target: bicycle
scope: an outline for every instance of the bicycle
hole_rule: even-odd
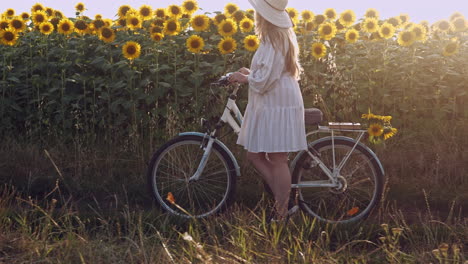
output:
[[[291,196],[303,211],[321,221],[333,223],[351,223],[366,218],[378,204],[382,196],[384,180],[384,169],[376,154],[369,148],[360,142],[366,131],[357,126],[345,126],[337,125],[321,126],[322,115],[319,109],[306,109],[305,121],[307,126],[315,126],[315,129],[307,133],[307,137],[325,133],[331,134],[308,143],[308,149],[298,153],[290,164],[290,169],[292,177]],[[243,116],[236,103],[239,84],[230,85],[227,80],[229,73],[210,85],[235,87],[228,97],[223,113],[214,126],[202,118],[201,123],[206,132],[184,132],[162,145],[153,155],[148,167],[147,178],[152,195],[160,208],[172,214],[186,218],[201,218],[221,213],[233,203],[236,189],[236,180],[240,175],[240,168],[235,157],[226,145],[217,138],[220,130],[225,124],[229,125],[236,134],[240,132]],[[358,133],[354,138],[334,134],[341,132]]]

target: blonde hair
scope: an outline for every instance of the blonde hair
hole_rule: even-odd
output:
[[[255,32],[259,37],[261,41],[265,41],[270,42],[275,50],[280,50],[285,57],[285,67],[286,71],[290,73],[293,77],[299,78],[300,73],[302,72],[302,68],[300,64],[298,59],[299,53],[299,49],[293,28],[281,28],[274,25],[265,19],[256,11],[255,22]],[[286,42],[288,42],[288,50],[286,50]]]

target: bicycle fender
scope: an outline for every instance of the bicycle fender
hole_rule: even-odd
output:
[[[377,163],[381,171],[383,177],[385,173],[383,166],[375,153],[368,147],[360,142],[359,141],[358,145],[363,148],[370,153],[372,157]],[[327,140],[331,140],[332,137],[328,136],[328,137],[321,138],[312,142],[308,143],[308,147],[311,147],[316,144]],[[354,144],[357,141],[354,139],[349,137],[339,136],[335,136],[334,139],[337,139],[347,141]],[[297,163],[296,162],[296,159],[294,159],[293,164]],[[304,150],[299,153],[301,153],[306,151]],[[295,157],[299,157],[299,154],[298,155]]]
[[[217,139],[215,139],[215,143],[219,145],[229,156],[234,165],[234,166],[236,170],[236,175],[238,176],[242,175],[240,173],[240,166],[239,166],[237,161],[232,152],[226,146],[224,143]],[[191,135],[192,136],[198,136],[204,138],[209,136],[203,133],[199,132],[182,132],[184,133],[179,133],[179,136]]]

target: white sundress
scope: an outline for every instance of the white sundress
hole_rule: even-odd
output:
[[[304,119],[304,107],[302,95],[298,82],[295,77],[285,71],[285,58],[281,51],[276,51],[270,43],[262,41],[252,60],[250,72],[248,79],[249,84],[248,101],[237,142],[250,152],[265,152],[269,153],[278,152],[293,152],[307,149]]]

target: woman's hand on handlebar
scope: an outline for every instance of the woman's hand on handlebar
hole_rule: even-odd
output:
[[[240,83],[248,83],[248,75],[244,74],[239,71],[231,74],[228,78],[229,82],[231,83],[235,82]]]
[[[245,75],[249,75],[250,73],[250,69],[249,69],[245,67],[242,68],[237,71]]]

